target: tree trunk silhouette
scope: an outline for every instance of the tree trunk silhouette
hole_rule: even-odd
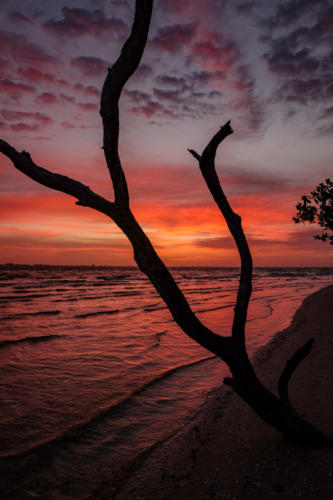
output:
[[[114,221],[124,233],[132,244],[135,260],[140,270],[146,274],[169,309],[175,321],[187,335],[221,359],[229,366],[232,376],[224,380],[264,421],[279,431],[290,440],[308,446],[332,446],[332,440],[303,419],[290,404],[288,396],[288,382],[297,366],[311,350],[311,345],[301,349],[288,363],[282,374],[279,384],[279,398],[267,390],[257,377],[247,354],[245,342],[245,330],[247,311],[252,289],[252,257],[242,228],[240,216],[233,211],[223,191],[215,169],[215,160],[216,150],[223,140],[233,132],[229,121],[213,136],[201,155],[191,149],[189,151],[197,161],[207,186],[226,221],[229,229],[236,243],[241,260],[240,282],[236,302],[231,336],[221,336],[204,326],[195,315],[169,271],[160,258],[135,218],[130,208],[127,183],[118,152],[119,126],[119,99],[124,85],[139,65],[146,43],[152,10],[153,0],[137,0],[134,21],[131,33],[124,45],[118,59],[108,71],[102,90],[100,112],[103,124],[103,147],[114,190],[114,201],[110,201],[93,192],[90,188],[75,180],[49,171],[35,164],[27,151],[19,152],[5,141],[0,140],[0,151],[10,159],[16,168],[38,183],[70,195],[77,199],[76,204],[92,208],[106,215]]]

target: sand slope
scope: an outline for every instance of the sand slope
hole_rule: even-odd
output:
[[[282,436],[261,421],[230,389],[222,387],[211,396],[197,417],[175,436],[153,451],[131,474],[118,484],[106,482],[96,492],[95,498],[174,500],[181,499],[267,500],[272,499],[290,500],[295,498],[323,500],[331,500],[333,496],[333,449],[311,450],[288,443]],[[308,297],[297,312],[290,327],[276,335],[273,340],[258,353],[255,360],[257,371],[267,386],[275,391],[278,377],[286,361],[308,338],[315,337],[315,342],[312,352],[295,373],[290,385],[290,397],[296,408],[312,423],[333,437],[333,286],[329,286]]]

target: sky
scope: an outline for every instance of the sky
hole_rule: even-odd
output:
[[[293,223],[296,203],[326,177],[332,177],[333,87],[332,78],[333,0],[155,0],[148,42],[140,67],[124,88],[120,103],[120,156],[128,180],[132,210],[166,264],[172,266],[238,266],[239,257],[222,216],[216,207],[201,176],[196,160],[188,153],[187,147],[201,152],[220,126],[230,119],[234,132],[220,146],[216,159],[216,167],[224,190],[233,208],[241,217],[256,266],[333,266],[332,246],[313,239],[318,227]],[[113,199],[112,186],[102,152],[102,130],[99,112],[99,97],[107,69],[115,60],[130,31],[135,0],[60,0],[56,2],[37,0],[2,0],[0,19],[0,137],[18,149],[28,151],[35,162],[47,169],[73,177],[109,199]],[[16,170],[8,159],[0,155],[0,263],[57,264],[134,265],[130,244],[113,222],[103,215],[90,209],[76,206],[73,198],[39,185]]]

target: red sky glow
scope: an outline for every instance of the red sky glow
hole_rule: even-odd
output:
[[[139,69],[126,86],[121,98],[120,156],[128,179],[133,212],[167,265],[239,266],[239,258],[225,224],[202,179],[197,163],[186,149],[191,147],[200,153],[218,127],[231,118],[234,133],[221,144],[216,160],[216,167],[223,187],[235,211],[240,213],[256,266],[333,266],[331,246],[312,239],[318,228],[293,223],[296,202],[326,177],[332,177],[332,36],[333,3],[329,0],[315,2],[308,0],[197,0],[156,0],[146,51]],[[0,20],[0,136],[19,150],[28,150],[34,161],[47,169],[74,177],[110,200],[114,196],[101,149],[102,131],[99,115],[99,96],[107,68],[114,62],[129,32],[133,16],[133,2],[128,0],[62,0],[52,3],[39,0],[4,0]],[[16,170],[8,159],[0,155],[0,263],[57,264],[134,265],[130,244],[111,220],[93,210],[76,206],[73,198],[38,185]]]

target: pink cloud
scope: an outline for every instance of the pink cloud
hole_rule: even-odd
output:
[[[29,66],[19,66],[17,69],[17,74],[26,80],[35,83],[40,82],[44,83],[45,82],[53,85],[69,86],[69,84],[66,80],[57,78],[55,75],[49,72],[45,72],[35,67]]]
[[[96,87],[89,85],[91,86],[86,86],[80,83],[76,83],[73,87],[75,91],[80,91],[88,95],[92,95],[95,96],[100,97],[101,93]]]
[[[127,25],[120,19],[114,17],[108,18],[105,15],[102,10],[98,9],[92,11],[80,8],[74,8],[62,7],[62,14],[63,18],[60,20],[51,19],[44,23],[44,28],[48,31],[62,36],[75,37],[87,34],[98,37],[108,34],[110,36],[117,39],[122,39],[125,35],[127,31]]]
[[[43,64],[54,63],[55,58],[48,53],[40,46],[31,42],[23,35],[1,30],[0,31],[0,55],[9,56],[18,64],[28,64],[34,66],[37,64]]]
[[[95,57],[91,56],[82,56],[71,59],[71,65],[79,69],[84,75],[93,76],[105,75],[107,68],[107,62],[100,58]]]
[[[182,49],[184,46],[191,42],[195,35],[197,27],[193,22],[188,24],[176,24],[163,27],[159,29],[156,35],[153,39],[151,43],[157,48],[164,51],[173,52],[176,50]]]
[[[36,131],[40,129],[40,126],[37,124],[30,124],[21,122],[19,123],[11,124],[9,125],[10,129],[11,129],[16,132],[27,132]]]
[[[85,103],[79,102],[81,103],[78,103],[79,108],[84,111],[92,111],[97,112],[98,110],[98,104],[96,103]]]
[[[52,93],[48,92],[44,92],[36,97],[36,102],[39,104],[43,105],[47,105],[54,104],[58,102],[58,100],[57,96]]]
[[[30,85],[12,81],[12,80],[7,79],[3,79],[1,80],[0,81],[0,92],[6,93],[8,95],[13,98],[17,98],[21,96],[26,93],[31,93],[35,92],[35,88],[34,87]]]
[[[15,121],[25,119],[30,119],[38,122],[44,125],[50,124],[53,120],[48,116],[42,113],[36,112],[30,112],[18,111],[6,109],[2,109],[0,112],[3,117],[6,121]]]

